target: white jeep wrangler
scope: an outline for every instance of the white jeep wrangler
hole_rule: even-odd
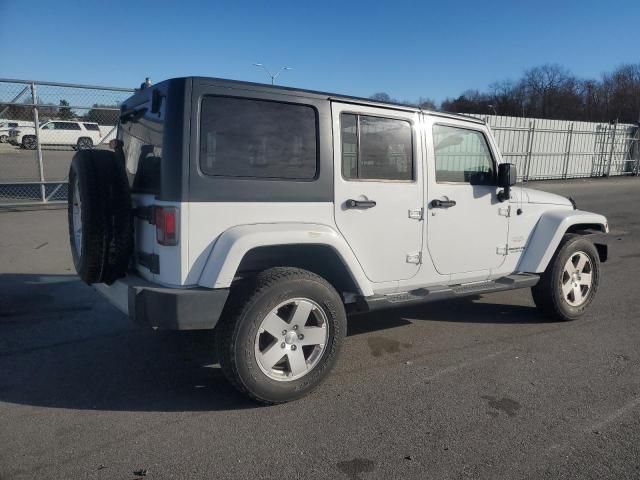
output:
[[[504,162],[487,125],[478,119],[337,95],[219,79],[190,77],[168,80],[135,93],[122,107],[117,139],[112,141],[114,151],[84,150],[74,156],[69,175],[69,229],[72,254],[80,278],[96,287],[134,321],[159,329],[215,329],[218,355],[223,372],[240,391],[265,404],[298,399],[319,384],[333,365],[346,332],[346,314],[530,286],[536,304],[548,318],[570,320],[581,316],[594,299],[600,279],[600,263],[607,259],[607,244],[594,239],[608,230],[606,217],[576,209],[574,201],[557,195],[516,187],[515,166]]]

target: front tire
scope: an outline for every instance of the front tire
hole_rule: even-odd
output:
[[[309,393],[322,382],[334,365],[346,330],[346,316],[341,297],[328,282],[316,274],[298,268],[276,267],[262,272],[255,277],[241,282],[234,286],[217,330],[216,341],[222,371],[229,380],[240,392],[261,403],[268,404],[282,403],[300,398]]]
[[[0,143],[6,143],[8,142],[8,138],[10,138],[6,135],[0,135]]]
[[[565,234],[556,252],[549,263],[538,284],[531,288],[534,302],[539,310],[551,318],[563,321],[573,320],[583,315],[594,299],[599,285],[600,275],[600,264],[598,252],[592,242],[582,236],[574,234]]]

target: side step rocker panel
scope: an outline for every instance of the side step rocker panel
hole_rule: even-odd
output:
[[[369,297],[362,297],[354,304],[350,304],[349,313],[360,313],[391,308],[417,305],[434,301],[455,298],[461,298],[472,295],[531,287],[537,284],[540,278],[538,274],[527,274],[523,273],[502,277],[491,281],[445,286],[433,286],[394,294],[376,295]]]

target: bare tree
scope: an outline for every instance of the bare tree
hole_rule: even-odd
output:
[[[503,115],[538,117],[544,118],[594,121],[612,121],[616,119],[622,122],[636,122],[640,120],[640,64],[622,65],[610,73],[603,75],[601,80],[589,79],[578,79],[565,68],[556,64],[535,67],[525,71],[522,77],[517,81],[502,81],[491,84],[487,93],[469,89],[456,99],[447,99],[442,102],[441,109],[454,112],[487,114],[496,113]]]
[[[370,96],[369,98],[376,101],[391,103],[396,101],[387,94],[388,93],[382,92],[377,92]]]

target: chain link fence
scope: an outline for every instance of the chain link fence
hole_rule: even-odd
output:
[[[105,148],[116,133],[120,104],[133,93],[132,89],[6,79],[0,79],[0,206],[55,202],[66,202],[66,183],[70,161],[78,148]],[[624,175],[638,175],[640,170],[640,130],[637,125],[592,123],[496,116],[474,115],[487,121],[493,131],[504,158],[517,165],[520,180],[558,179]]]
[[[133,89],[118,88],[6,79],[0,79],[0,206],[25,204],[66,202],[67,191],[66,184],[69,166],[75,150],[91,148],[108,148],[109,141],[115,137],[120,104],[133,93]]]

